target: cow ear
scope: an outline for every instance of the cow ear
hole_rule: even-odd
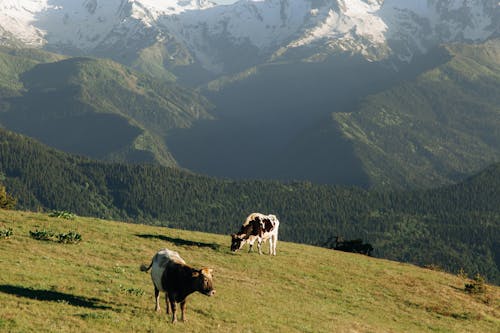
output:
[[[210,268],[202,268],[200,271],[201,274],[205,276],[212,276],[212,274],[214,270]]]
[[[241,234],[236,236],[240,239],[244,239],[246,235],[247,234]]]

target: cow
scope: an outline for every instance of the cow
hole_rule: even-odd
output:
[[[335,244],[334,249],[346,252],[360,253],[366,255],[371,256],[371,254],[374,249],[371,244],[367,243],[363,243],[362,239],[357,239],[344,241],[341,237],[337,236],[335,238]]]
[[[266,215],[259,213],[251,213],[242,225],[239,232],[231,235],[231,251],[235,252],[241,249],[245,243],[249,244],[249,251],[251,253],[254,242],[257,241],[259,254],[262,254],[261,244],[269,238],[269,254],[276,256],[276,248],[278,237],[279,221],[275,215]]]
[[[167,316],[169,313],[169,303],[172,310],[172,323],[177,322],[176,311],[176,303],[180,303],[181,309],[181,320],[185,322],[185,314],[186,300],[187,296],[196,291],[208,296],[215,295],[212,276],[213,270],[208,268],[196,269],[187,265],[177,252],[166,249],[160,249],[153,257],[149,267],[142,263],[140,270],[146,272],[151,268],[151,277],[153,282],[156,302],[155,311],[160,311],[159,299],[160,297],[160,291],[165,292],[166,308]]]

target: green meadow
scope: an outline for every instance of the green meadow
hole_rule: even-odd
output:
[[[0,239],[0,332],[280,332],[500,332],[500,287],[486,284],[483,291],[475,293],[466,292],[465,287],[471,280],[439,271],[401,263],[288,242],[278,242],[278,255],[274,257],[244,251],[234,254],[229,251],[230,236],[220,235],[79,217],[66,219],[41,213],[0,210],[0,232],[11,229],[12,233]],[[142,263],[149,263],[156,251],[165,247],[176,251],[192,266],[213,268],[217,295],[209,297],[196,293],[188,297],[186,320],[172,325],[164,312],[164,299],[162,295],[162,313],[154,312],[153,286],[149,274],[138,270]],[[77,232],[83,239],[76,244],[34,239],[29,232],[47,230],[56,233]]]

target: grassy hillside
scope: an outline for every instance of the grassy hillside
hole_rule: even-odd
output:
[[[278,256],[272,257],[243,253],[232,254],[229,250],[229,237],[225,236],[114,222],[79,217],[73,220],[50,217],[43,214],[0,210],[0,231],[11,227],[13,236],[0,240],[2,274],[0,278],[0,330],[4,332],[163,332],[198,332],[202,331],[237,332],[497,332],[500,325],[500,288],[488,285],[484,294],[469,294],[464,291],[466,280],[460,277],[400,263],[308,246],[282,242],[278,243]],[[139,271],[140,263],[148,263],[154,253],[163,246],[178,251],[189,264],[197,267],[208,266],[215,269],[216,296],[210,298],[197,294],[191,295],[188,302],[186,323],[170,324],[164,313],[154,313],[153,289],[149,275]],[[58,232],[77,231],[84,239],[78,244],[64,244],[32,239],[28,233],[37,229],[46,229]]]
[[[497,202],[500,195],[500,164],[494,165],[466,181],[456,185],[431,190],[413,191],[368,191],[358,188],[313,185],[307,182],[284,183],[273,181],[234,181],[197,175],[175,169],[151,165],[130,165],[98,162],[56,151],[20,135],[0,130],[0,176],[10,193],[17,197],[19,208],[35,210],[67,210],[81,215],[102,217],[153,224],[185,229],[227,234],[234,232],[249,213],[255,211],[275,213],[288,228],[281,229],[281,239],[323,246],[329,238],[339,235],[349,239],[361,238],[373,244],[375,256],[424,265],[437,265],[451,272],[457,272],[461,267],[472,273],[480,272],[492,282],[500,284],[500,207]]]
[[[0,99],[3,111],[0,115],[0,123],[10,129],[33,137],[49,145],[65,151],[107,160],[141,162],[154,162],[166,165],[177,165],[164,141],[167,133],[174,128],[191,126],[194,121],[210,117],[206,110],[210,108],[209,102],[194,92],[149,76],[137,73],[128,68],[111,61],[86,58],[71,58],[57,61],[40,63],[36,57],[27,51],[5,49],[0,51],[0,85]]]
[[[381,93],[372,95],[364,100],[360,107],[353,112],[332,114],[333,121],[330,132],[336,133],[340,131],[344,137],[348,139],[373,183],[378,186],[416,186],[427,187],[450,182],[477,171],[487,165],[500,159],[500,41],[496,39],[481,45],[453,45],[446,47],[452,58],[449,62],[422,74],[416,79]]]

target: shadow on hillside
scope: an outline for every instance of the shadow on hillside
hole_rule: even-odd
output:
[[[99,299],[93,298],[90,299],[85,297],[68,294],[50,290],[40,290],[10,285],[0,285],[0,292],[41,301],[49,301],[66,303],[70,305],[75,306],[84,307],[92,309],[109,309],[112,307],[100,305],[99,304],[101,301]]]
[[[218,250],[221,246],[219,244],[211,243],[206,243],[193,241],[179,238],[175,238],[167,236],[162,235],[142,234],[138,234],[135,236],[142,238],[149,239],[153,238],[158,239],[172,243],[178,246],[190,246],[203,247],[210,248],[214,250]]]

